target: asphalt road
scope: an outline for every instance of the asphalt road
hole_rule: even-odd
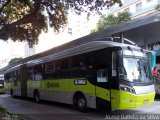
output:
[[[0,96],[0,104],[6,106],[7,109],[12,112],[20,114],[21,117],[26,120],[113,120],[120,119],[124,120],[135,119],[147,120],[152,119],[159,120],[160,118],[160,101],[158,100],[155,101],[154,104],[150,105],[147,105],[142,107],[129,110],[117,111],[115,111],[111,113],[100,112],[95,110],[88,110],[90,111],[86,113],[82,113],[78,111],[73,110],[72,107],[73,106],[68,105],[50,102],[43,101],[41,104],[34,103],[33,101],[29,99],[11,98],[10,96],[3,94],[1,95]]]

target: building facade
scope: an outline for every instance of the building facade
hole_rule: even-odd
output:
[[[25,52],[25,57],[28,57],[33,55],[37,52],[35,50],[35,46],[34,44],[31,48],[29,45],[27,41],[24,42],[24,46],[25,50],[24,48]]]
[[[67,25],[60,29],[60,33],[56,34],[58,33],[53,32],[53,29],[51,28],[49,28],[48,33],[44,33],[39,36],[39,41],[38,45],[35,46],[36,50],[35,54],[36,53],[39,53],[49,49],[60,45],[65,43],[76,39],[87,35],[91,33],[91,30],[95,28],[97,21],[98,23],[99,17],[100,16],[91,16],[88,18],[87,19],[87,14],[83,13],[81,15],[73,14],[75,13],[70,13],[68,17],[68,23]]]
[[[118,4],[117,4],[109,8],[108,14],[114,14],[116,16],[120,13],[124,11],[127,11],[131,13],[132,17],[132,19],[134,19],[144,16],[151,14],[157,11],[156,9],[157,5],[160,5],[160,0],[121,0],[123,5],[120,8]],[[156,66],[157,66],[159,70],[160,68],[160,42],[157,42],[152,44],[148,44],[148,46],[147,46],[149,50],[155,51],[156,54],[155,59],[154,61],[156,62]],[[144,38],[145,39],[146,39],[145,35]],[[158,40],[156,41],[160,41],[160,39]],[[152,40],[151,38],[150,40]]]
[[[121,6],[123,7],[119,7],[119,5],[117,4],[111,7],[108,12],[110,14],[118,15],[120,13],[124,11],[127,11],[131,13],[132,15],[132,19],[133,19],[143,16],[150,14],[156,11],[155,8],[159,3],[159,0],[121,0],[123,5]]]

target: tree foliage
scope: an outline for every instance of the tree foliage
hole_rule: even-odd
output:
[[[55,32],[58,32],[61,27],[67,23],[67,17],[68,11],[73,11],[78,14],[82,12],[88,12],[89,14],[97,12],[99,13],[102,8],[111,6],[117,3],[121,6],[121,0],[0,0],[0,39],[6,40],[10,39],[14,41],[22,41],[26,40],[31,44],[29,45],[36,44],[38,41],[38,37],[41,33],[43,31],[47,32],[48,28],[48,22],[50,27],[52,27]]]
[[[120,23],[125,22],[129,20],[131,20],[131,13],[130,13],[126,11],[125,11],[121,13],[119,13],[117,17],[112,14],[107,15],[109,16],[103,15],[101,16],[100,19],[97,24],[96,29],[94,29],[90,32],[95,32],[99,31],[103,29],[106,29]]]
[[[10,60],[8,64],[12,64],[17,62],[23,59],[24,58],[19,57],[21,58],[14,58]]]

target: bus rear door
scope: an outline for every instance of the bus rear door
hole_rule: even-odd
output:
[[[23,97],[27,97],[27,70],[26,65],[22,65],[20,69],[20,74],[21,88],[21,96]]]

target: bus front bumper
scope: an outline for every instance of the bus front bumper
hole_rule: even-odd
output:
[[[155,95],[155,91],[150,93],[137,95],[132,93],[127,92],[118,90],[111,90],[111,100],[112,108],[116,109],[117,110],[121,110],[126,109],[135,108],[149,104],[152,104],[154,101]]]

